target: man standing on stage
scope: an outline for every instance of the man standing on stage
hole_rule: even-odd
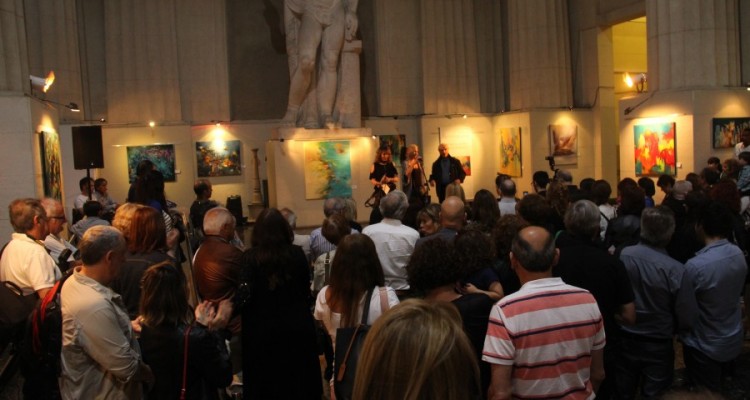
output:
[[[460,184],[464,181],[466,174],[458,159],[450,156],[447,144],[441,143],[438,148],[440,156],[432,165],[432,171],[430,177],[430,186],[437,186],[437,192],[440,204],[445,198],[445,192],[447,185],[454,182]]]

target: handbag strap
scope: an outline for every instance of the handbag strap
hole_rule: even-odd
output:
[[[188,360],[189,335],[193,325],[189,325],[186,329],[184,335],[184,357],[183,362],[182,381],[182,385],[180,395],[180,400],[185,400],[186,396],[187,369]]]
[[[390,308],[387,296],[387,288],[385,287],[380,287],[379,292],[381,311],[381,315]]]
[[[324,281],[326,284],[329,282],[330,266],[330,252],[329,252],[327,253],[326,254],[326,258],[324,264]]]
[[[367,324],[367,319],[369,315],[369,309],[374,288],[372,288],[367,291],[363,312],[361,323],[356,327],[354,332],[348,344],[345,354],[339,367],[338,373],[336,379],[340,382],[344,379],[347,363],[353,346],[356,340],[358,333],[361,328]]]

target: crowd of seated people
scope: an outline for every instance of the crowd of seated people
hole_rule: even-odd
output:
[[[17,234],[0,261],[0,280],[15,281],[26,293],[43,298],[72,260],[72,277],[64,283],[60,299],[63,325],[60,397],[177,398],[184,389],[187,398],[222,398],[231,382],[242,383],[244,398],[315,399],[334,394],[333,367],[337,329],[372,325],[359,358],[353,399],[431,398],[463,399],[550,396],[581,398],[630,399],[671,395],[676,390],[704,390],[719,394],[746,337],[741,305],[747,283],[748,201],[736,182],[743,177],[743,162],[709,160],[708,166],[689,180],[669,176],[613,181],[586,179],[577,187],[567,171],[553,178],[541,170],[534,174],[534,192],[516,198],[513,177],[499,176],[495,183],[500,199],[482,188],[468,205],[459,187],[449,189],[442,204],[428,204],[416,214],[419,231],[401,222],[411,204],[407,194],[394,188],[379,201],[380,222],[360,228],[350,200],[336,198],[325,201],[322,226],[310,235],[306,251],[295,243],[298,238],[289,222],[292,210],[266,209],[256,218],[248,250],[234,246],[235,222],[230,212],[216,204],[194,215],[203,240],[195,255],[193,277],[182,271],[178,233],[164,195],[163,177],[147,168],[133,187],[133,201],[116,206],[110,227],[98,222],[103,208],[99,202],[83,202],[84,219],[71,229],[78,236],[77,248],[60,238],[65,219],[60,202],[22,199],[11,204],[10,217]],[[23,258],[20,250],[36,243],[46,243],[50,252],[33,252],[35,259],[18,269],[5,265]],[[681,353],[686,368],[684,388],[674,386],[674,361]],[[197,204],[209,204],[210,182],[196,182]],[[323,266],[315,283],[313,269],[316,260]],[[190,301],[191,281],[199,301]],[[675,338],[683,351],[675,352]]]

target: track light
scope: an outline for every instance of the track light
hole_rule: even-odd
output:
[[[67,103],[69,104],[64,104],[50,100],[46,99],[40,99],[44,102],[60,106],[65,107],[76,113],[81,111],[77,103],[71,102]]]

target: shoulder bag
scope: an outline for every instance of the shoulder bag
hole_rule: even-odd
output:
[[[341,328],[337,329],[336,338],[336,349],[334,367],[334,388],[336,400],[348,400],[352,397],[358,360],[367,334],[370,328],[367,324],[369,313],[371,299],[374,288],[367,291],[361,322],[357,327]],[[384,286],[379,289],[380,293],[381,312],[388,310],[389,306],[386,289]]]

